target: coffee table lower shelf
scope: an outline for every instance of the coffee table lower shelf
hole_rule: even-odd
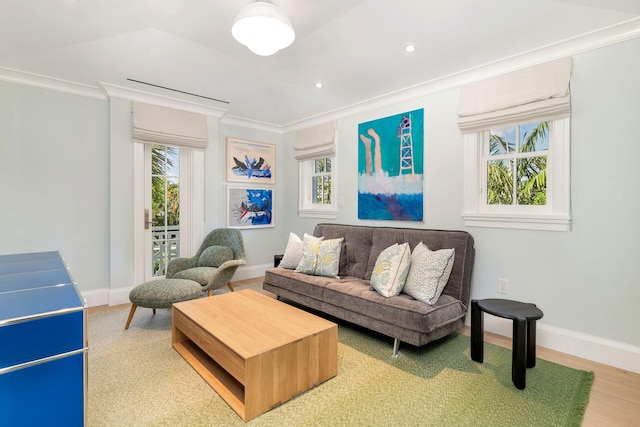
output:
[[[216,327],[208,328],[206,318],[213,307],[205,307],[207,300],[220,299],[222,295],[174,304],[173,313],[172,343],[174,348],[243,420],[247,421],[265,412],[337,374],[337,324],[318,319],[327,325],[315,329],[306,336],[298,337],[274,346],[266,345],[255,342],[255,350],[241,356],[234,348],[235,342],[224,343],[223,339],[229,341],[228,337],[220,339],[215,336]],[[273,299],[266,304],[283,304],[282,316],[294,308]],[[215,324],[219,325],[220,314],[218,310]],[[301,311],[303,317],[312,315]],[[275,307],[268,307],[269,312]]]
[[[178,343],[174,343],[173,347],[198,373],[227,403],[230,407],[244,419],[245,407],[245,387],[226,371],[193,342],[189,340]]]

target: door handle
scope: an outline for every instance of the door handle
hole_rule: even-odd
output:
[[[148,231],[149,227],[152,223],[149,219],[149,209],[145,209],[144,212],[144,229]]]

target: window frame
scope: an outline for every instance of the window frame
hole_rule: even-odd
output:
[[[489,143],[489,129],[464,134],[464,197],[462,217],[466,226],[561,231],[569,231],[571,227],[570,198],[570,118],[550,120],[550,145],[547,155],[547,204],[543,206],[527,205],[488,205],[486,199],[486,183],[487,171],[485,151]],[[543,117],[529,122],[547,120]]]
[[[331,219],[337,218],[337,207],[335,190],[337,187],[337,181],[336,164],[337,156],[334,154],[329,156],[326,155],[299,161],[298,185],[299,189],[298,206],[298,215],[301,217]],[[313,176],[317,176],[327,175],[327,173],[317,174],[315,171],[315,161],[325,158],[331,159],[331,170],[329,173],[331,180],[332,195],[330,204],[319,204],[313,203],[314,186],[313,185]]]

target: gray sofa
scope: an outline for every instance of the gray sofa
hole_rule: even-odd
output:
[[[316,226],[313,235],[327,239],[344,238],[341,249],[339,279],[308,275],[279,267],[267,269],[262,288],[277,296],[394,338],[393,357],[397,356],[400,341],[419,346],[443,337],[463,327],[469,305],[470,285],[475,253],[473,236],[466,232],[423,229],[348,225],[321,223]],[[381,295],[371,288],[369,281],[379,253],[394,243],[408,242],[412,250],[421,241],[433,251],[455,247],[454,263],[450,277],[439,300],[432,306],[404,294],[387,298]]]

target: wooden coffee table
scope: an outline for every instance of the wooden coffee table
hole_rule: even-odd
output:
[[[172,342],[174,348],[214,389],[244,421],[248,421],[337,374],[337,325],[331,322],[251,290],[244,290],[220,295],[177,303],[172,307]]]

